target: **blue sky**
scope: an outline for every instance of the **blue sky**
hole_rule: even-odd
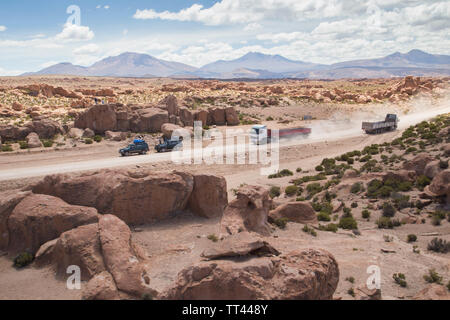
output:
[[[417,48],[433,53],[450,54],[450,1],[440,0],[325,0],[245,0],[191,1],[173,0],[169,1],[137,0],[122,1],[116,0],[97,1],[93,0],[17,0],[0,2],[0,75],[14,75],[29,71],[36,71],[57,62],[69,62],[82,65],[89,65],[105,57],[128,51],[147,53],[160,58],[200,66],[219,59],[235,59],[248,52],[257,51],[269,54],[280,54],[291,59],[322,63],[332,63],[352,59],[380,57],[398,51],[404,52]],[[80,7],[81,24],[66,23],[70,15],[66,11],[71,4]]]

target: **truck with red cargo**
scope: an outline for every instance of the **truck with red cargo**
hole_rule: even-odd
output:
[[[273,129],[269,129],[264,125],[256,125],[252,127],[252,130],[250,135],[250,139],[253,144],[259,145],[269,143],[274,139],[276,135]],[[308,137],[311,133],[311,128],[301,127],[296,127],[294,128],[287,128],[278,130],[278,139],[288,138],[292,138],[298,136]]]
[[[362,130],[363,130],[368,134],[377,134],[388,131],[393,131],[397,129],[398,124],[399,120],[396,114],[387,114],[385,119],[384,121],[372,122],[363,122],[362,125]]]

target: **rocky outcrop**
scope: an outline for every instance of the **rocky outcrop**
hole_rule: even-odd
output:
[[[80,266],[82,279],[90,281],[83,289],[83,299],[94,300],[98,299],[102,300],[119,299],[123,294],[135,298],[140,298],[144,295],[156,296],[157,292],[150,287],[150,279],[148,275],[148,260],[143,250],[132,239],[131,232],[128,226],[118,218],[112,215],[104,215],[99,218],[98,223],[82,226],[64,233],[57,239],[43,245],[36,255],[35,263],[37,267],[49,266],[53,267],[57,275],[61,276],[65,274],[67,267],[71,265]]]
[[[435,159],[429,155],[425,153],[421,153],[409,161],[405,162],[403,166],[403,169],[415,171],[417,175],[422,175],[424,174],[427,163],[431,162]]]
[[[435,160],[426,164],[424,171],[424,175],[431,179],[432,179],[443,170],[440,166],[440,162],[439,160]]]
[[[122,141],[127,139],[128,135],[126,132],[120,132],[106,131],[105,134],[105,139],[115,141]]]
[[[208,218],[217,217],[221,217],[228,202],[227,184],[225,178],[219,176],[209,175],[194,175],[194,186],[188,205],[190,210],[200,216]]]
[[[412,299],[415,300],[450,300],[450,291],[446,289],[446,287],[445,286],[434,283],[429,285],[424,289],[417,293]]]
[[[122,105],[95,105],[83,113],[76,119],[74,124],[75,128],[84,129],[88,128],[92,129],[96,133],[102,134],[106,131],[110,130],[112,131],[116,130],[117,123],[116,108]]]
[[[169,122],[169,116],[167,111],[157,108],[147,108],[138,110],[136,115],[130,120],[130,130],[134,132],[146,132],[155,133],[160,132],[162,125]]]
[[[225,109],[221,108],[209,108],[208,111],[209,112],[208,119],[208,124],[211,125],[225,125],[226,123],[226,114]]]
[[[163,134],[163,136],[169,139],[171,139],[174,132],[183,128],[179,126],[178,125],[169,123],[166,123],[161,126],[161,131]]]
[[[23,199],[32,193],[28,191],[24,192],[19,190],[11,190],[9,191],[1,192],[0,195],[0,250],[7,250],[9,244],[9,240],[10,234],[9,236],[8,221],[10,216],[12,212],[18,203],[20,203]]]
[[[286,218],[288,221],[293,222],[305,224],[313,224],[318,222],[316,214],[310,203],[304,202],[289,202],[278,207],[274,210],[270,211],[269,216],[269,221],[275,221],[278,219]]]
[[[129,224],[143,224],[166,218],[171,214],[185,209],[192,191],[194,182],[191,175],[180,173],[156,173],[148,171],[104,170],[92,174],[72,175],[58,175],[48,176],[32,188],[35,193],[49,194],[61,198],[69,203],[96,208],[101,214],[113,214]]]
[[[447,204],[450,204],[450,169],[448,169],[441,172],[435,176],[431,182],[431,184],[426,187],[424,191],[428,195],[433,197],[446,196]]]
[[[213,260],[223,258],[250,256],[254,256],[258,257],[265,256],[277,256],[281,253],[273,247],[267,242],[257,235],[246,232],[242,232],[237,234],[232,235],[217,243],[213,243],[210,248],[206,249],[201,255],[206,259]]]
[[[26,138],[26,143],[27,141],[28,148],[39,148],[43,146],[43,145],[37,133],[33,132],[31,132]]]
[[[336,289],[339,279],[339,271],[337,262],[331,254],[325,251],[311,249],[302,251],[294,251],[278,257],[269,257],[246,259],[223,260],[207,262],[202,262],[186,268],[179,273],[176,284],[162,295],[162,299],[181,300],[285,300],[320,300],[331,299]]]
[[[60,199],[47,195],[31,194],[22,200],[14,209],[11,213],[8,220],[9,240],[8,251],[13,252],[27,251],[34,254],[39,248],[43,244],[58,237],[64,232],[82,225],[90,224],[98,220],[97,210],[92,208],[70,205]]]
[[[224,235],[235,234],[244,231],[255,232],[264,235],[270,235],[270,229],[268,225],[268,215],[272,202],[269,197],[269,193],[267,189],[259,186],[242,186],[236,193],[236,199],[229,203],[224,212],[221,222],[221,233]]]

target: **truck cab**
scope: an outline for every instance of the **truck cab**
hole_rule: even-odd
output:
[[[250,140],[252,144],[260,145],[269,143],[270,141],[270,130],[268,129],[266,125],[254,125],[251,130],[250,136]]]

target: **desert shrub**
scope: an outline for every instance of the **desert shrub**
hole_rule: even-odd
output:
[[[396,226],[399,226],[400,224],[398,220],[394,220],[389,217],[380,217],[376,222],[377,225],[379,229],[392,229]]]
[[[28,149],[29,147],[27,142],[25,141],[19,141],[20,150],[21,149]]]
[[[366,209],[365,208],[362,212],[362,218],[366,219],[370,219],[370,212]]]
[[[423,188],[424,188],[431,183],[431,181],[427,176],[423,175],[420,175],[416,180],[416,185],[417,185],[419,189],[423,190]]]
[[[218,239],[217,235],[213,234],[211,234],[207,236],[207,239],[211,240],[213,242],[218,242],[219,239]]]
[[[449,292],[450,290],[450,281],[449,281],[446,286],[448,290]]]
[[[396,194],[398,193],[394,193],[390,196],[392,196],[395,207],[400,210],[404,208],[411,207],[410,198],[410,196],[406,195]]]
[[[280,196],[281,194],[281,192],[280,187],[274,186],[273,186],[270,188],[269,195],[272,199]]]
[[[285,188],[285,194],[288,196],[292,196],[296,195],[298,191],[298,187],[294,185],[291,185]]]
[[[8,145],[6,144],[1,146],[1,151],[4,152],[12,152],[13,150],[11,145]]]
[[[354,297],[356,296],[354,289],[355,288],[352,288],[348,289],[347,293],[351,296]]]
[[[374,179],[369,182],[367,186],[367,196],[372,198],[376,198],[378,195],[378,190],[383,186],[383,182],[377,179]]]
[[[318,220],[321,221],[327,222],[332,220],[331,219],[331,218],[329,214],[325,212],[319,212],[317,216]]]
[[[347,207],[345,207],[343,208],[344,216],[345,217],[350,217],[352,216],[351,211],[351,209]]]
[[[431,219],[431,223],[433,226],[437,226],[441,225],[441,218],[439,216],[435,215],[433,215]]]
[[[54,142],[53,140],[41,140],[43,144],[43,145],[45,148],[49,148],[53,146]]]
[[[412,188],[412,183],[408,181],[403,181],[405,182],[400,182],[398,185],[398,191],[406,192],[411,190]]]
[[[394,216],[396,212],[396,208],[389,202],[385,202],[382,207],[382,213],[384,217],[392,217]]]
[[[347,277],[345,280],[351,283],[354,283],[355,282],[355,278],[351,276],[352,277]]]
[[[148,293],[144,293],[142,296],[142,300],[153,300],[153,298],[152,294]]]
[[[321,183],[311,183],[313,184],[309,184],[306,189],[307,189],[309,196],[310,197],[311,197],[320,192],[324,189],[323,188],[320,184]]]
[[[404,274],[400,273],[395,273],[394,275],[393,273],[393,278],[396,283],[402,287],[406,287],[407,285],[406,278]]]
[[[23,268],[32,263],[34,259],[33,255],[28,252],[22,252],[15,257],[13,261],[14,263],[14,267],[19,268]]]
[[[449,168],[449,160],[440,160],[439,165],[441,169],[445,169]]]
[[[84,140],[85,144],[93,144],[93,140],[89,138],[87,138]]]
[[[351,204],[351,208],[357,208],[358,207],[358,203],[356,202],[354,202]]]
[[[450,251],[450,243],[445,240],[438,238],[433,238],[429,243],[427,247],[428,250],[440,253],[446,253]]]
[[[429,274],[424,275],[423,277],[426,282],[430,283],[434,283],[441,284],[443,278],[434,270],[436,269],[430,269],[428,273]]]
[[[274,174],[269,175],[268,178],[271,179],[276,178],[280,178],[288,176],[292,176],[293,174],[293,172],[287,169],[284,169]]]
[[[103,139],[103,137],[99,135],[95,135],[93,138],[94,141],[98,143],[102,141]]]
[[[357,182],[353,184],[351,188],[351,193],[357,194],[358,193],[361,191],[361,183]]]
[[[343,229],[350,230],[358,229],[357,224],[356,220],[353,217],[349,216],[350,217],[341,217],[340,221],[338,226]]]
[[[414,234],[408,234],[407,238],[407,242],[409,243],[418,241],[417,240],[417,236]]]
[[[347,163],[350,165],[354,164],[354,159],[352,158],[348,158]]]
[[[319,165],[315,167],[315,170],[319,172],[320,172],[324,171],[324,167],[320,165]]]
[[[334,233],[338,231],[338,225],[333,223],[330,223],[326,225],[320,225],[319,228],[321,231],[333,232]]]
[[[289,221],[289,219],[287,218],[279,218],[274,220],[274,224],[281,229],[285,229],[287,224]]]
[[[385,198],[390,197],[392,193],[394,190],[393,188],[389,186],[384,185],[377,191],[377,195],[383,198]]]
[[[318,202],[311,202],[311,205],[316,212],[320,212],[322,208],[322,204]]]
[[[311,235],[315,237],[317,236],[317,232],[312,228],[311,228],[307,225],[305,225],[302,230],[302,231]]]
[[[296,171],[298,173],[302,172],[302,168],[297,168]]]

